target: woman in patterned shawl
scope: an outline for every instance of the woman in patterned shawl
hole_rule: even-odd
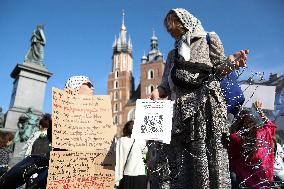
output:
[[[152,157],[151,167],[155,170],[151,175],[152,188],[166,188],[217,189],[227,189],[231,188],[229,173],[229,163],[227,150],[223,140],[228,136],[227,115],[226,104],[221,90],[219,80],[234,70],[246,66],[246,58],[249,51],[245,49],[227,57],[225,56],[223,46],[217,34],[213,32],[207,34],[203,28],[200,21],[185,9],[178,8],[170,10],[165,19],[164,23],[167,30],[175,40],[175,49],[169,52],[163,77],[160,85],[152,93],[150,97],[153,100],[167,97],[175,102],[171,143],[170,145],[158,143],[152,145],[155,157]]]

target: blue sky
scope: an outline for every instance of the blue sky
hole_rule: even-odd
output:
[[[96,94],[107,95],[107,77],[111,69],[112,44],[115,36],[119,33],[122,17],[122,10],[126,11],[125,24],[133,42],[134,68],[133,72],[135,77],[136,87],[139,80],[140,59],[144,51],[148,53],[150,46],[150,39],[152,35],[152,28],[154,28],[159,41],[159,48],[166,58],[167,52],[173,47],[173,40],[163,27],[163,19],[169,9],[180,7],[185,8],[201,20],[204,27],[207,31],[214,31],[218,33],[224,45],[226,54],[229,54],[241,49],[248,48],[252,51],[248,61],[249,66],[244,75],[249,75],[251,71],[264,71],[267,77],[270,72],[284,73],[284,0],[241,0],[237,1],[225,0],[203,0],[195,1],[189,0],[185,1],[169,0],[130,0],[126,1],[112,0],[47,0],[0,0],[0,83],[1,87],[0,96],[0,103],[5,113],[9,107],[13,79],[9,76],[17,63],[22,63],[30,45],[31,34],[37,24],[44,24],[47,41],[45,49],[45,63],[48,70],[54,74],[48,81],[44,107],[44,112],[51,112],[51,87],[63,88],[65,81],[69,76],[81,74],[89,76],[94,81]]]

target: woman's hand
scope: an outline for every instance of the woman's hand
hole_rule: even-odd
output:
[[[234,54],[229,56],[228,59],[232,64],[233,65],[233,69],[237,69],[237,70],[241,67],[245,67],[247,66],[246,62],[248,54],[249,54],[249,50],[247,48],[246,50],[242,50]]]
[[[269,119],[264,113],[262,110],[263,105],[262,102],[259,101],[255,101],[253,104],[253,105],[260,116],[264,122],[264,123],[268,123]]]
[[[228,56],[226,63],[223,64],[217,68],[217,73],[223,76],[227,75],[232,72],[232,71],[237,70],[241,67],[246,67],[246,65],[247,55],[249,54],[249,50],[248,49],[246,50],[242,50],[232,55]]]
[[[255,101],[253,104],[253,105],[257,110],[262,109],[263,106],[261,105],[263,105],[262,102],[259,101]]]

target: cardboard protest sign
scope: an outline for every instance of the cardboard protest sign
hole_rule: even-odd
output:
[[[114,175],[115,157],[113,149],[114,141],[114,137],[116,129],[113,125],[110,98],[109,96],[96,96],[74,95],[69,94],[65,91],[53,88],[52,93],[52,116],[53,122],[52,139],[52,147],[55,148],[65,149],[69,151],[51,151],[50,163],[48,173],[48,183],[47,188],[52,189],[95,188],[102,189],[105,188],[114,188]]]
[[[100,150],[93,152],[87,152],[55,151],[51,153],[50,160],[50,164],[48,172],[48,176],[47,189],[103,189],[114,188],[114,182],[115,153],[102,150]]]
[[[171,137],[172,120],[173,112],[173,102],[169,100],[160,100],[154,101],[147,99],[138,99],[136,102],[135,120],[132,132],[132,138],[150,140],[156,140],[161,141],[165,143],[170,143]]]
[[[263,106],[263,109],[272,110],[274,110],[275,94],[275,92],[276,86],[255,85],[252,85],[242,84],[241,87],[245,97],[245,101],[243,105],[245,107],[251,108],[253,103],[257,100],[262,102]]]
[[[97,149],[103,149],[108,150],[112,143],[113,138],[116,132],[116,129],[113,123],[110,98],[109,96],[95,96],[75,95],[71,95],[64,91],[59,89],[53,88],[52,91],[52,114],[53,134],[52,147],[77,151],[93,151]]]

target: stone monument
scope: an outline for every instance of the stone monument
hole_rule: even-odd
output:
[[[32,34],[30,48],[22,64],[17,64],[10,75],[14,79],[12,92],[10,104],[6,119],[5,126],[6,130],[16,131],[18,128],[17,124],[18,124],[19,117],[27,111],[29,107],[34,107],[34,113],[38,115],[42,115],[46,87],[47,81],[52,75],[47,69],[44,63],[44,48],[46,41],[43,29],[45,28],[41,25],[38,25]]]
[[[9,109],[7,113],[4,129],[16,133],[14,153],[13,157],[10,160],[9,165],[12,166],[18,162],[23,159],[24,149],[27,140],[32,133],[38,128],[34,125],[38,125],[38,116],[42,116],[45,92],[47,81],[52,75],[47,69],[44,63],[44,49],[46,41],[44,33],[44,28],[42,25],[38,25],[32,34],[30,42],[30,47],[28,51],[22,64],[17,64],[13,70],[10,75],[14,79],[13,83],[13,87]],[[34,109],[29,108],[33,107]]]

